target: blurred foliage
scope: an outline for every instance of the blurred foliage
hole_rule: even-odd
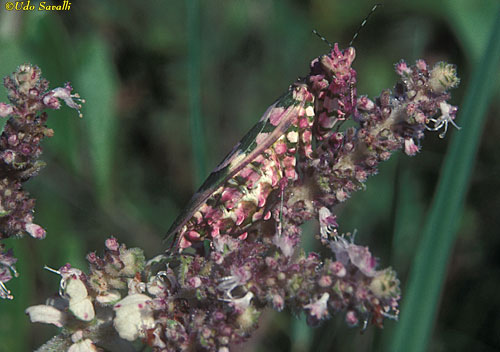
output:
[[[47,238],[39,243],[29,239],[9,242],[18,258],[20,277],[8,283],[16,297],[13,302],[0,301],[0,351],[24,351],[34,349],[58,331],[53,327],[29,324],[23,312],[27,306],[41,303],[44,298],[57,292],[58,277],[42,269],[44,264],[56,268],[68,262],[85,269],[84,256],[90,251],[101,251],[104,239],[112,234],[129,246],[141,246],[149,256],[156,255],[166,230],[200,183],[192,148],[204,149],[206,167],[214,167],[278,96],[299,76],[307,74],[310,60],[329,48],[310,32],[315,28],[330,40],[345,47],[373,5],[370,1],[345,2],[337,0],[281,1],[255,0],[199,2],[199,13],[188,21],[188,3],[177,1],[90,0],[72,4],[69,13],[10,12],[0,9],[0,76],[6,76],[24,61],[39,65],[54,87],[70,80],[86,101],[83,121],[67,109],[50,113],[49,124],[56,134],[44,144],[47,167],[28,187],[37,199],[36,221],[47,229]],[[500,298],[500,264],[499,255],[500,158],[497,142],[500,138],[499,107],[493,103],[489,109],[463,214],[457,214],[458,238],[453,248],[429,351],[500,351]],[[421,57],[432,63],[442,60],[457,64],[462,83],[452,101],[460,107],[472,71],[484,50],[498,8],[496,0],[459,0],[404,2],[388,1],[371,17],[354,44],[357,50],[358,92],[372,97],[394,84],[393,64],[403,58],[410,62]],[[404,298],[407,275],[438,178],[449,138],[442,140],[435,133],[424,140],[422,152],[412,159],[399,154],[381,167],[379,175],[369,180],[366,191],[357,193],[338,212],[342,232],[357,230],[357,242],[370,246],[383,266],[393,265],[401,276]],[[389,321],[383,331],[371,327],[360,335],[359,329],[348,329],[340,316],[312,329],[291,314],[268,312],[262,317],[259,330],[240,351],[381,351],[396,322]],[[193,135],[189,127],[196,106],[203,127]],[[196,62],[200,62],[198,78],[188,73]],[[498,70],[494,86],[494,102],[499,99]],[[0,101],[5,101],[5,90],[0,90]],[[199,98],[192,91],[199,85]],[[448,137],[462,131],[451,130]]]

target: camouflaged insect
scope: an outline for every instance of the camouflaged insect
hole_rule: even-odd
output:
[[[211,174],[192,198],[185,209],[174,222],[168,232],[166,239],[172,239],[172,245],[181,251],[198,243],[227,233],[245,240],[255,222],[272,220],[271,211],[283,195],[283,191],[289,184],[297,181],[300,174],[300,160],[311,158],[313,139],[320,140],[324,139],[334,132],[333,128],[353,113],[356,100],[356,93],[354,87],[356,80],[355,72],[351,67],[355,54],[354,48],[349,48],[343,52],[335,44],[329,54],[320,57],[312,61],[310,75],[290,86],[288,92],[269,107],[260,120],[243,138]]]

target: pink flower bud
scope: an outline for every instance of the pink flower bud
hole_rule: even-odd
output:
[[[25,226],[25,230],[34,238],[39,239],[41,239],[45,238],[46,232],[42,227],[36,224],[30,223]]]
[[[13,108],[10,104],[0,103],[0,117],[6,117],[12,114],[14,110]]]
[[[345,319],[347,324],[351,327],[357,326],[359,321],[355,312],[351,310],[346,313],[346,317]]]
[[[107,239],[106,238],[105,245],[108,249],[112,251],[116,251],[119,249],[119,245],[117,239],[113,237],[111,237]]]

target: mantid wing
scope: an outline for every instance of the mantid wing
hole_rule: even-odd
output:
[[[169,229],[164,241],[168,241],[170,237],[173,238],[173,244],[178,240],[177,235],[194,214],[220,186],[233,177],[254,159],[268,148],[280,137],[285,134],[294,121],[298,118],[299,114],[305,103],[305,99],[299,101],[294,98],[294,90],[306,89],[305,86],[292,86],[287,93],[280,98],[271,106],[266,111],[259,121],[240,141],[233,149],[208,177],[199,189],[193,196],[184,210],[177,218]],[[301,98],[305,94],[297,94]]]

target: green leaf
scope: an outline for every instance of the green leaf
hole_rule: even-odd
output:
[[[474,165],[474,160],[483,127],[488,105],[492,97],[496,81],[491,77],[498,77],[500,58],[500,7],[493,13],[497,14],[487,46],[468,86],[466,97],[457,120],[462,126],[462,130],[454,133],[450,144],[432,206],[425,225],[410,274],[409,282],[401,309],[402,315],[391,344],[390,351],[426,351],[430,340],[449,257],[463,210],[463,204],[469,181]]]
[[[463,0],[447,0],[447,6],[449,9],[448,15],[449,21],[453,23],[453,27],[456,32],[456,36],[462,41],[462,47],[466,48],[465,53],[468,54],[473,63],[477,64],[481,54],[487,45],[489,32],[494,22],[494,16],[491,15],[498,11],[498,0],[483,0],[480,7],[475,1]]]
[[[111,199],[112,191],[112,174],[115,150],[115,135],[117,126],[115,106],[116,86],[116,76],[111,60],[111,56],[105,43],[99,37],[92,37],[86,41],[81,52],[82,63],[74,87],[86,101],[82,110],[87,130],[88,143],[86,147],[89,152],[92,166],[92,172],[97,191],[98,197],[102,203],[106,203]]]

